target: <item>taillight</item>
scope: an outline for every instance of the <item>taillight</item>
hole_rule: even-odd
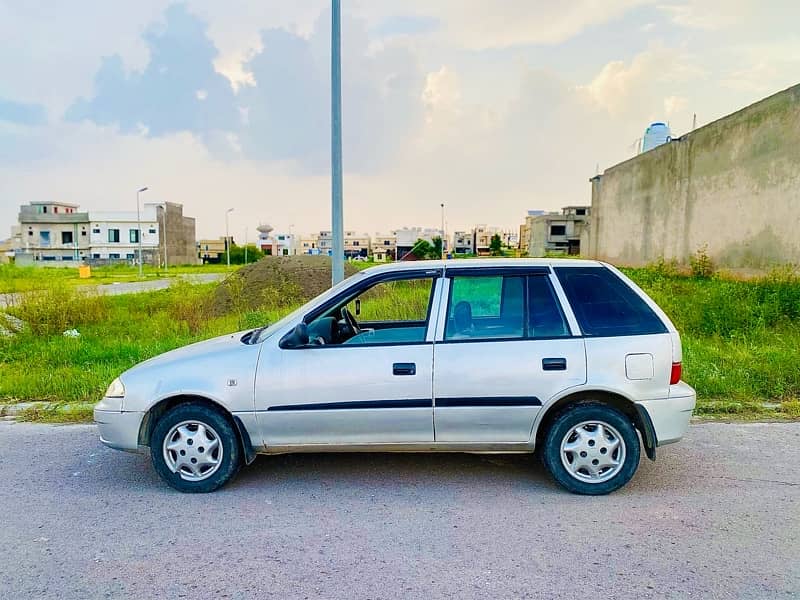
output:
[[[682,370],[682,364],[679,362],[675,363],[672,363],[670,381],[670,385],[674,385],[680,382],[681,378]]]

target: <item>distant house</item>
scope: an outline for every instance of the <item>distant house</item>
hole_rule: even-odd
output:
[[[529,214],[521,229],[521,233],[520,248],[526,250],[527,255],[533,257],[541,257],[551,254],[578,255],[582,249],[582,238],[586,239],[588,234],[589,217],[592,209],[587,206],[569,206],[562,208],[561,213]]]

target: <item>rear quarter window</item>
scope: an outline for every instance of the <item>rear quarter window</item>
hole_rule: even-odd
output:
[[[555,272],[566,294],[584,335],[600,337],[609,336],[658,334],[667,332],[666,327],[655,313],[640,296],[612,271],[604,267],[555,267]]]

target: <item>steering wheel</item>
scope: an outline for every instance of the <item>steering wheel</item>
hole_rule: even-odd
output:
[[[352,335],[349,337],[353,337],[361,333],[361,329],[358,324],[356,320],[350,311],[344,306],[341,311],[341,315],[347,327]]]

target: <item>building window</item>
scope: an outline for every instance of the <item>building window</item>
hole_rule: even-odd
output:
[[[81,234],[82,236],[86,236],[87,234],[86,230],[84,230],[86,229],[82,230]]]
[[[554,236],[562,236],[566,234],[566,225],[551,225],[550,230],[550,234]]]
[[[356,240],[352,242],[352,245],[357,247],[358,245],[359,247],[359,241]]]
[[[48,212],[47,210],[47,206],[43,206],[42,208],[42,212],[46,214]],[[44,259],[47,260],[47,258]]]
[[[156,234],[156,232],[157,232],[155,228],[151,227],[148,231],[149,231],[149,234]]]
[[[119,243],[120,239],[120,230],[118,229],[109,229],[108,232],[108,241],[112,243]]]
[[[101,232],[102,231],[98,228],[93,228],[92,231],[93,234],[100,234]]]
[[[137,229],[130,229],[129,232],[129,239],[130,243],[138,243],[139,241],[139,230]]]
[[[33,236],[33,231],[31,230],[29,230],[28,233],[29,236]]]
[[[99,253],[93,253],[92,256],[93,259],[100,259],[100,257],[101,257]]]
[[[73,243],[73,232],[69,231],[62,231],[61,234],[61,241],[64,245]]]
[[[126,255],[127,259],[131,260],[135,258],[135,254],[133,253],[129,253]]]
[[[120,258],[120,254],[118,253],[110,253],[109,255],[109,259],[118,259]]]
[[[584,208],[579,208],[577,209],[576,210],[576,215],[582,216],[586,215],[586,209]]]

